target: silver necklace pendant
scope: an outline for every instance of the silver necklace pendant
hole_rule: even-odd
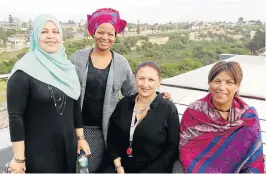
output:
[[[66,103],[66,97],[64,93],[62,91],[62,96],[58,98],[60,99],[56,99],[55,92],[54,94],[53,87],[49,85],[48,86],[48,90],[51,94],[51,98],[53,99],[55,108],[56,108],[56,111],[60,114],[58,115],[63,115],[65,109]]]
[[[147,108],[144,109],[139,111],[139,114],[141,114],[145,111],[146,111]]]

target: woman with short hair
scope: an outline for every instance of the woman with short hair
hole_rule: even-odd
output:
[[[157,64],[151,61],[147,61],[140,64],[137,68],[135,76],[135,83],[137,91],[137,94],[125,97],[119,101],[115,110],[110,119],[109,132],[108,130],[107,143],[108,151],[111,157],[111,165],[105,172],[130,173],[138,173],[142,172],[147,173],[167,173],[172,172],[173,163],[178,159],[179,127],[179,118],[176,106],[170,101],[163,99],[161,95],[155,91],[160,86],[161,78],[161,71]]]
[[[214,65],[210,71],[208,76],[209,92],[205,97],[190,104],[183,115],[180,127],[180,160],[185,172],[190,173],[264,173],[263,150],[260,128],[259,119],[255,108],[250,106],[243,101],[238,95],[243,76],[242,70],[239,63],[231,61],[220,61]]]

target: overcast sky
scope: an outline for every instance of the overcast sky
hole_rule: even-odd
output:
[[[246,20],[258,20],[265,21],[266,17],[265,6],[266,8],[266,0],[134,0],[132,1],[126,0],[51,0],[0,0],[0,20],[8,20],[8,15],[11,14],[14,16],[26,21],[30,18],[34,20],[37,15],[43,13],[53,13],[59,20],[64,22],[70,19],[71,20],[80,21],[80,19],[86,19],[86,14],[90,14],[98,8],[109,7],[117,9],[120,13],[120,17],[130,22],[137,23],[138,19],[142,23],[161,23],[185,21],[194,21],[198,20],[209,21],[229,21],[236,22],[239,17],[243,17]]]

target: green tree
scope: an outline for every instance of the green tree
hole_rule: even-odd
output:
[[[7,72],[11,72],[12,69],[15,64],[18,60],[17,58],[12,58],[7,61],[4,61],[3,63],[6,67],[7,68]]]
[[[141,48],[145,51],[149,51],[153,46],[154,45],[150,42],[144,41],[141,46]]]
[[[27,33],[28,32],[32,31],[32,24],[30,22],[28,25]]]
[[[64,40],[71,39],[75,36],[74,35],[73,29],[69,28],[65,29],[63,29],[62,32],[63,32]]]
[[[198,25],[199,26],[199,30],[200,28],[203,24],[203,21],[200,21]]]
[[[243,17],[239,17],[238,19],[238,23],[241,25],[243,21]]]
[[[23,22],[21,26],[22,27],[26,28],[28,26],[26,22]]]
[[[139,39],[142,40],[146,41],[147,43],[149,41],[149,37],[145,36],[139,36]]]
[[[165,78],[167,78],[175,76],[179,74],[179,66],[176,62],[175,64],[171,63],[171,64],[169,63],[167,64],[162,64],[160,67],[162,73],[162,77]]]
[[[151,29],[153,35],[154,29],[155,31],[157,29],[157,25],[155,24],[151,26]]]
[[[182,73],[186,73],[185,72],[193,70],[203,66],[204,65],[200,62],[196,60],[189,58],[185,58],[181,60],[178,66],[178,70]]]
[[[260,30],[258,30],[253,38],[251,42],[249,42],[248,47],[248,48],[252,54],[256,54],[257,51],[261,48],[265,47],[265,32]]]
[[[10,13],[9,18],[9,23],[13,23],[14,21],[12,15]]]
[[[9,71],[5,64],[2,62],[0,62],[0,74],[7,74]]]
[[[124,44],[120,43],[114,43],[112,47],[112,50],[120,54],[124,55],[129,53],[130,52],[129,48],[127,48]]]
[[[27,52],[23,52],[19,54],[15,57],[18,59],[21,59]]]
[[[14,29],[10,30],[7,30],[6,33],[7,38],[8,37],[12,35],[14,35],[18,32]]]
[[[5,47],[7,42],[7,36],[5,30],[2,28],[0,28],[0,41],[2,40],[3,42],[2,46],[0,42],[0,45],[1,46]]]
[[[193,51],[193,56],[197,58],[202,59],[205,57],[206,52],[204,48],[202,47],[204,46],[198,46],[194,49],[193,49],[192,53]]]
[[[259,20],[257,20],[256,23],[256,25],[262,25],[262,22]]]
[[[121,43],[120,39],[117,37],[115,41],[115,43]]]
[[[137,30],[138,31],[136,31],[139,36],[140,33],[140,24],[138,19]]]
[[[136,71],[136,69],[139,63],[133,59],[128,59],[129,64],[134,74]]]
[[[133,47],[135,47],[137,42],[138,42],[138,38],[136,37],[127,37],[126,40],[125,38],[123,43],[127,46],[127,47],[131,49]]]

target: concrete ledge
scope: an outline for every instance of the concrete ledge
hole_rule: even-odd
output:
[[[9,128],[2,128],[4,129],[0,129],[0,150],[5,148],[11,146],[12,144],[10,140]]]

